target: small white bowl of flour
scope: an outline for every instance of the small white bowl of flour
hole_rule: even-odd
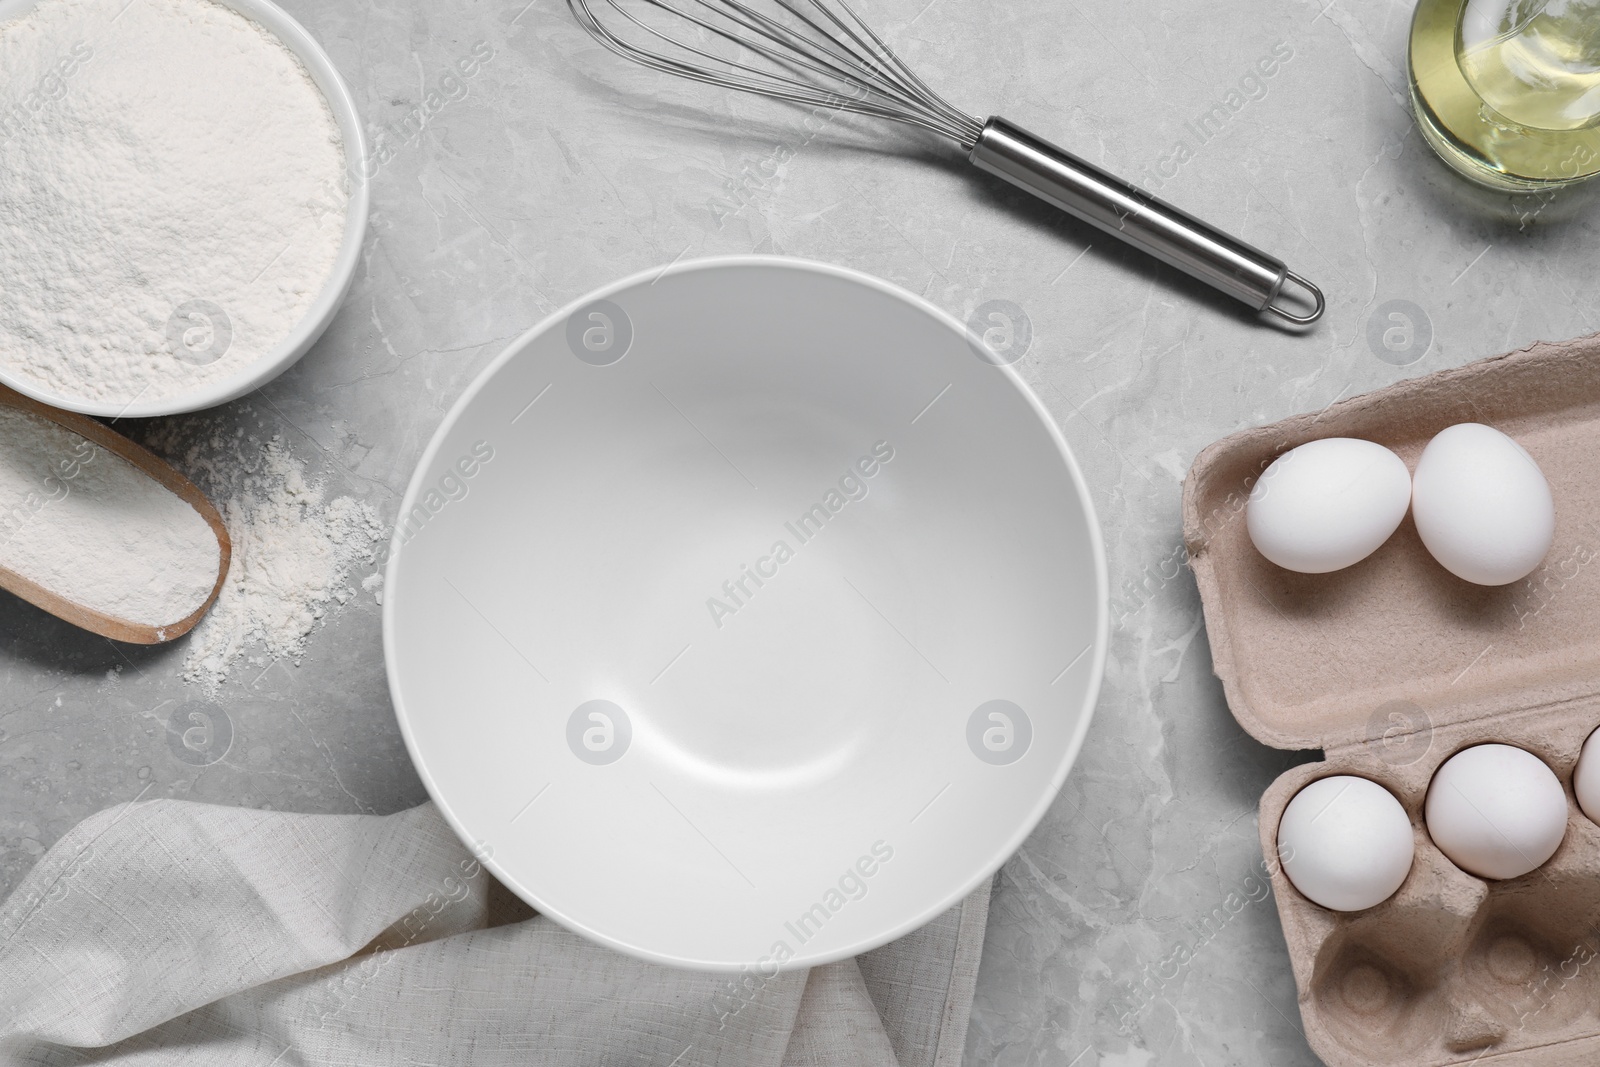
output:
[[[45,404],[93,415],[141,417],[199,410],[237,398],[269,381],[305,354],[332,321],[354,276],[366,230],[369,191],[364,134],[349,91],[325,53],[297,22],[265,0],[0,0],[0,356],[0,382]]]

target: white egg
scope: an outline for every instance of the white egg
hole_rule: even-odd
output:
[[[1574,791],[1581,810],[1592,821],[1600,823],[1600,729],[1589,735],[1582,748],[1574,777]]]
[[[1358,911],[1380,904],[1399,888],[1411,869],[1414,853],[1413,827],[1401,804],[1387,789],[1363,777],[1333,776],[1314,781],[1295,795],[1285,810],[1278,829],[1277,846],[1286,875],[1300,893],[1321,906],[1338,911]]]
[[[1472,874],[1491,879],[1514,879],[1543,865],[1556,852],[1566,833],[1568,810],[1566,795],[1554,772],[1534,754],[1505,744],[1483,744],[1455,754],[1438,769],[1429,787],[1425,808],[1426,829],[1439,849],[1459,867]]]
[[[1411,501],[1411,477],[1403,461],[1389,449],[1370,441],[1350,438],[1328,438],[1302,444],[1277,458],[1253,487],[1247,508],[1247,529],[1256,548],[1270,561],[1288,570],[1306,573],[1327,573],[1358,563],[1384,543],[1400,524]]]
[[[1421,540],[1440,564],[1459,577],[1476,584],[1496,587],[1520,580],[1536,569],[1548,553],[1555,535],[1555,511],[1550,489],[1537,464],[1521,445],[1495,428],[1475,423],[1450,426],[1435,436],[1422,452],[1413,479],[1412,513]]]

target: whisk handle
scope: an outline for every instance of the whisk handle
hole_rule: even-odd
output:
[[[996,117],[988,119],[969,157],[972,163],[1212,286],[1259,311],[1266,311],[1297,324],[1307,324],[1322,316],[1324,297],[1314,285],[1292,272],[1280,261],[1003,119]],[[1315,306],[1308,314],[1298,314],[1276,303],[1288,281],[1302,287]]]

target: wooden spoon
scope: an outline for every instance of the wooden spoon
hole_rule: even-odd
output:
[[[217,510],[194,483],[150,451],[87,416],[54,409],[0,385],[0,406],[21,410],[56,425],[129,462],[194,508],[215,533],[219,547],[219,568],[216,580],[203,604],[184,619],[160,626],[130,622],[81,605],[16,573],[0,563],[0,587],[54,615],[91,632],[122,642],[149,645],[170,641],[190,631],[213,605],[223,586],[231,561],[231,540]]]

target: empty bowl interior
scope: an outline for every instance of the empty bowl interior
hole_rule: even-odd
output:
[[[756,257],[709,261],[631,281],[570,308],[514,345],[461,401],[424,457],[402,510],[384,603],[391,683],[410,749],[433,793],[467,839],[494,842],[493,866],[537,908],[604,942],[661,961],[722,968],[754,962],[785,941],[796,964],[853,954],[939,913],[999,866],[1047,806],[1085,731],[1104,644],[1104,578],[1098,536],[1081,481],[1053,425],[1010,371],[978,358],[959,325],[906,294],[858,274],[796,261]],[[874,846],[894,857],[874,863],[871,890],[832,910],[822,934],[800,919]],[[601,850],[582,819],[586,810],[605,827]]]

